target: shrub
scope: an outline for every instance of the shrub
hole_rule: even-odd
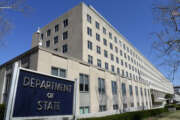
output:
[[[174,104],[169,104],[164,107],[166,108],[173,108],[177,106]]]
[[[130,112],[114,115],[103,117],[95,118],[91,118],[79,119],[82,120],[141,120],[145,118],[151,117],[152,116],[156,116],[162,113],[167,112],[169,111],[165,108],[162,108],[160,109],[145,110],[141,111]]]
[[[1,104],[0,105],[0,120],[3,120],[5,109],[5,105]]]

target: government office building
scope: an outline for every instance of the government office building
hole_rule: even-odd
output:
[[[162,73],[153,66],[140,52],[101,15],[91,6],[84,3],[81,3],[76,6],[63,15],[41,28],[33,34],[32,41],[32,48],[24,53],[5,63],[0,66],[0,103],[6,103],[12,76],[13,66],[14,62],[19,62],[19,66],[41,72],[73,80],[77,79],[79,80],[78,111],[77,110],[78,115],[96,114],[101,113],[111,114],[115,112],[120,112],[133,111],[145,109],[150,109],[154,107],[153,102],[159,102],[161,107],[164,103],[163,99],[166,93],[173,94],[174,92],[172,83],[164,77]],[[152,101],[152,96],[155,98]]]

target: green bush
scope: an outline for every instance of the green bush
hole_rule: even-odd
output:
[[[5,109],[5,105],[1,104],[0,105],[0,120],[3,120]]]
[[[169,104],[165,105],[165,108],[172,108],[176,107],[176,104]]]
[[[140,111],[130,112],[114,115],[104,117],[92,118],[79,119],[82,120],[141,120],[145,118],[147,118],[152,116],[156,116],[162,113],[167,112],[169,111],[165,108],[163,108],[159,109],[146,110]]]

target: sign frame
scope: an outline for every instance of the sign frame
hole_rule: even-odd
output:
[[[18,63],[17,61],[14,65],[14,67],[12,79],[10,89],[7,105],[7,107],[4,120],[22,120],[27,119],[25,120],[36,119],[57,119],[68,118],[66,117],[71,118],[73,118],[75,116],[76,112],[76,101],[77,103],[76,99],[77,99],[76,95],[77,91],[76,93],[78,87],[77,86],[77,79],[71,80],[57,76],[55,76],[48,74],[36,71],[33,70],[20,67],[18,67]],[[72,111],[72,115],[56,115],[42,116],[26,117],[13,117],[13,115],[15,103],[16,96],[18,84],[18,80],[20,72],[20,70],[24,70],[25,71],[34,73],[47,76],[61,79],[69,81],[74,82],[73,101]]]

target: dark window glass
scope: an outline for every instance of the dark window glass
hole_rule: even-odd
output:
[[[66,19],[62,22],[64,23],[64,27],[67,27],[68,25],[68,19]]]
[[[57,36],[55,37],[54,38],[54,44],[58,43],[58,36]]]
[[[47,36],[50,36],[51,34],[51,30],[49,28],[47,31]]]
[[[97,66],[100,67],[101,67],[101,60],[99,59],[97,59]]]
[[[68,52],[68,47],[66,43],[64,46],[63,44],[63,48],[62,52],[64,53]]]
[[[126,96],[126,87],[125,83],[122,83],[122,95],[125,96]]]
[[[99,29],[100,27],[99,23],[96,21],[95,25],[96,23],[96,28]]]
[[[47,48],[50,47],[50,40],[46,41],[46,46]]]
[[[90,24],[91,22],[91,16],[87,14],[87,20]]]
[[[112,86],[112,93],[113,95],[117,95],[117,85],[116,81],[113,81],[111,82]]]
[[[55,32],[58,32],[59,30],[59,25],[57,25],[59,24],[55,25]]]
[[[90,41],[88,41],[88,49],[92,50],[93,49],[92,42]]]
[[[88,56],[88,62],[89,64],[93,64],[93,56],[89,55]]]
[[[63,33],[63,40],[69,39],[68,38],[68,31],[64,32]]]
[[[80,92],[89,92],[89,76],[85,74],[80,74],[80,87],[79,85]]]
[[[97,32],[96,34],[96,40],[99,41],[100,41],[100,36]]]
[[[98,78],[98,86],[99,94],[105,94],[105,80],[102,78]]]

